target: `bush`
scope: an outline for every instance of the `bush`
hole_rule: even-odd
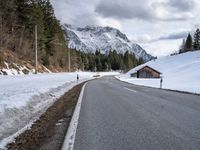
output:
[[[3,58],[4,57],[0,56],[0,65],[4,64],[3,63]]]
[[[49,59],[48,55],[44,55],[42,59],[43,62],[42,63],[44,66],[48,67],[50,63],[49,64]]]

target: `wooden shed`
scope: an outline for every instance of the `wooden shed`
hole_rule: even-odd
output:
[[[144,66],[135,67],[137,68],[135,69],[134,70],[130,75],[131,77],[142,78],[160,78],[161,73],[158,71],[146,65]]]

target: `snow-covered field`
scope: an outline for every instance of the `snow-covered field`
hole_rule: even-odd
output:
[[[38,119],[41,114],[45,112],[48,107],[66,92],[79,83],[88,80],[95,78],[93,77],[96,73],[88,72],[76,72],[74,73],[64,73],[29,75],[7,76],[0,76],[0,149],[5,147],[7,143],[13,140],[13,138],[28,128],[37,119]],[[98,73],[98,74],[102,76],[109,75],[116,75],[116,72],[109,72],[107,73]],[[76,79],[78,73],[80,78],[77,83]]]
[[[161,72],[163,77],[163,88],[168,89],[183,91],[195,93],[200,93],[200,51],[197,51],[193,52],[189,52],[182,54],[173,56],[169,56],[150,61],[145,64],[143,64],[143,66],[147,65]],[[142,79],[132,78],[130,77],[130,73],[134,72],[137,68],[138,67],[134,68],[124,75],[121,75],[116,78],[118,78],[123,81],[128,82],[134,84],[147,86],[154,87],[160,87],[160,79]]]

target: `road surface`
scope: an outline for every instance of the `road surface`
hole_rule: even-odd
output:
[[[90,81],[85,88],[80,115],[74,146],[74,150],[200,150],[200,96],[193,95],[150,88],[132,85],[121,82],[111,77],[105,77],[98,80]]]

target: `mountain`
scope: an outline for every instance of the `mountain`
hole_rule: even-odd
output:
[[[142,58],[146,61],[148,61],[154,58],[154,57],[149,54],[139,45],[130,41],[125,34],[124,34],[117,29],[110,27],[103,27],[87,26],[82,28],[73,26],[71,25],[65,24],[64,23],[63,28],[67,37],[68,37],[68,47],[74,49],[75,49],[86,52],[93,52],[93,54],[96,50],[100,50],[102,53],[106,53],[110,50],[115,50],[119,53],[124,53],[128,50],[129,52],[133,52],[137,58]]]

